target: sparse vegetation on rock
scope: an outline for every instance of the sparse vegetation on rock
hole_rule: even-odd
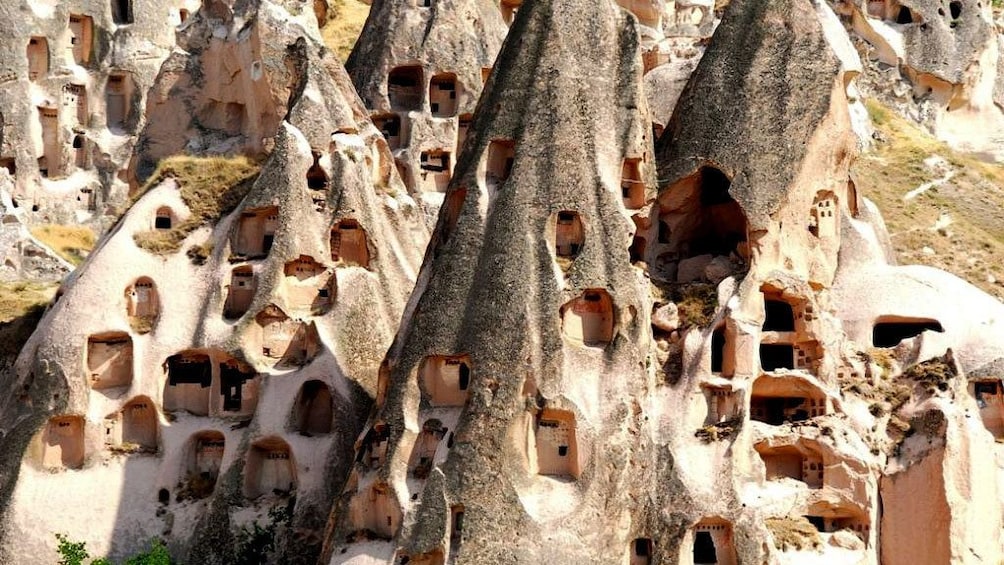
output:
[[[50,224],[43,224],[31,228],[31,234],[54,250],[62,257],[74,265],[79,265],[93,248],[96,241],[95,233],[89,227],[81,226]]]
[[[324,42],[329,48],[333,50],[342,61],[347,59],[362,29],[370,10],[369,5],[358,0],[333,0],[329,5],[330,18],[321,31]]]
[[[803,517],[784,517],[780,518],[766,518],[765,523],[773,538],[774,547],[783,551],[819,550],[822,546],[822,541],[815,526]]]
[[[1004,265],[996,259],[1004,255],[1004,233],[998,228],[1004,221],[1004,167],[954,149],[875,100],[866,100],[868,112],[879,134],[874,151],[863,154],[853,165],[854,181],[862,195],[874,201],[882,211],[893,247],[900,261],[928,265],[954,273],[999,299],[1004,298]]]
[[[963,563],[1004,561],[998,445],[1004,440],[1004,266],[1004,171],[1004,68],[999,3],[874,0],[201,0],[71,0],[0,8],[9,32],[0,41],[0,190],[0,431],[0,561],[71,565],[272,564],[361,565],[695,563]]]
[[[709,283],[699,283],[677,284],[657,283],[653,281],[652,290],[652,298],[657,303],[674,302],[677,307],[680,329],[708,327],[718,307],[717,286]]]
[[[191,215],[178,225],[167,230],[155,230],[137,233],[133,236],[139,248],[158,254],[166,254],[178,251],[184,240],[195,229],[216,221],[234,209],[247,194],[258,174],[260,166],[251,162],[245,157],[201,157],[180,156],[164,159],[146,184],[134,197],[134,201],[141,197],[150,187],[172,178],[178,185],[182,199],[188,207]]]

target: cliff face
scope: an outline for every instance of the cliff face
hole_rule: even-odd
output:
[[[637,34],[630,20],[610,2],[538,1],[521,7],[484,92],[447,195],[412,302],[382,371],[375,413],[357,445],[357,464],[332,518],[329,555],[332,563],[390,562],[398,549],[413,562],[441,562],[447,558],[467,562],[615,562],[625,555],[628,539],[647,536],[643,517],[655,512],[647,503],[632,509],[629,499],[660,471],[651,418],[642,415],[655,375],[645,369],[652,342],[648,334],[648,283],[630,261],[630,209],[644,203],[652,188],[652,149],[640,78]],[[595,515],[608,507],[620,508],[618,526],[596,531]],[[622,175],[627,167],[636,180],[622,190]],[[585,35],[594,38],[587,47],[578,40]]]
[[[198,153],[223,154],[243,153],[259,157],[265,154],[265,143],[275,135],[280,122],[287,113],[295,82],[292,53],[288,54],[285,42],[277,40],[288,34],[277,14],[271,14],[252,4],[248,16],[265,20],[271,25],[243,28],[234,7],[220,1],[210,3],[179,32],[178,46],[161,68],[146,109],[149,119],[139,138],[137,151],[130,168],[130,180],[133,192],[149,179],[160,159],[186,151]],[[309,17],[297,19],[297,25],[304,26]],[[217,30],[227,30],[225,36]]]
[[[208,0],[186,20],[150,91],[132,161],[131,207],[67,281],[1,385],[12,393],[0,400],[0,562],[52,563],[56,531],[87,544],[92,554],[124,559],[158,537],[180,563],[448,564],[452,563],[656,564],[998,563],[1002,558],[998,442],[1004,435],[1004,350],[994,341],[1004,306],[965,282],[936,269],[896,265],[880,211],[858,191],[849,171],[871,130],[857,90],[872,66],[847,30],[867,8],[809,0],[657,1],[592,0],[376,2],[346,71],[318,40],[322,3]],[[965,5],[945,23],[899,32],[943,47],[907,45],[902,66],[962,83],[990,66],[942,62],[942,55],[977,56],[987,30],[982,13]],[[914,21],[895,26],[924,25],[937,5],[903,2]]]
[[[126,189],[119,177],[131,155],[135,135],[143,126],[146,95],[159,68],[174,46],[174,32],[198,6],[198,2],[177,0],[158,2],[150,0],[74,0],[66,2],[7,2],[0,9],[0,19],[6,29],[0,40],[0,81],[0,167],[7,169],[15,180],[12,196],[26,212],[26,221],[77,223],[87,218],[101,226],[108,209],[124,203]]]
[[[373,3],[366,25],[345,65],[375,124],[384,132],[395,158],[395,164],[409,190],[417,195],[426,210],[429,226],[433,225],[471,124],[471,117],[507,30],[497,4],[488,0],[453,0],[446,2],[405,2],[378,0]]]
[[[955,147],[968,151],[983,152],[999,161],[1003,158],[995,132],[1004,128],[1004,109],[998,96],[999,70],[1002,51],[995,28],[993,6],[978,0],[955,0],[946,3],[931,0],[881,1],[864,1],[838,0],[831,3],[842,17],[848,30],[861,41],[860,48],[872,61],[897,68],[888,74],[883,66],[867,67],[865,75],[868,93],[888,101],[903,113],[921,123]]]
[[[378,367],[415,279],[426,235],[420,213],[395,174],[385,140],[369,121],[340,64],[279,5],[263,2],[243,5],[206,4],[189,25],[217,35],[202,61],[194,54],[190,69],[214,69],[215,53],[235,53],[246,38],[265,36],[278,48],[246,62],[236,75],[262,69],[262,82],[288,84],[286,121],[271,113],[256,113],[247,131],[271,131],[270,155],[259,164],[244,158],[181,156],[163,160],[128,212],[62,290],[5,382],[12,394],[2,406],[5,512],[3,546],[5,562],[28,563],[52,551],[54,531],[87,543],[92,552],[117,558],[135,553],[156,536],[165,540],[172,553],[187,562],[228,563],[241,558],[254,522],[282,530],[271,558],[286,563],[313,563],[332,499],[351,462],[351,446],[375,394]],[[169,85],[202,83],[204,89],[173,90],[178,124],[202,115],[218,76],[162,73],[154,89],[166,93]],[[267,90],[246,92],[250,106],[263,107],[274,100]]]

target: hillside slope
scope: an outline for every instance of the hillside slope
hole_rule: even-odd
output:
[[[337,0],[332,3],[334,9],[332,18],[321,30],[323,42],[337,54],[338,58],[344,62],[348,57],[360,33],[370,11],[370,6],[358,0]]]
[[[874,100],[866,104],[877,132],[875,149],[859,158],[851,170],[859,193],[875,202],[883,213],[900,264],[922,264],[946,270],[963,278],[999,299],[1004,298],[1004,228],[1004,168],[956,151]]]

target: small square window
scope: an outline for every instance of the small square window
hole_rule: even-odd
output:
[[[649,556],[650,552],[650,546],[651,542],[647,539],[640,538],[635,540],[635,555],[639,557],[645,557]]]
[[[997,394],[997,382],[978,382],[974,384],[975,388],[975,391],[977,395],[985,394],[989,395],[993,395]]]

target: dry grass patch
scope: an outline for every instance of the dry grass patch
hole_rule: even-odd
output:
[[[58,287],[56,284],[50,284],[23,282],[15,282],[11,283],[0,283],[0,323],[10,322],[28,313],[37,307],[44,307],[53,297]]]
[[[11,356],[16,355],[34,330],[57,289],[59,285],[22,282],[0,283],[0,356]]]
[[[127,455],[140,453],[155,454],[158,449],[143,446],[136,443],[129,442],[125,442],[115,446],[110,446],[107,448],[110,453],[121,455]]]
[[[784,517],[782,518],[766,518],[766,525],[772,534],[775,547],[783,551],[794,550],[805,550],[818,549],[823,545],[817,529],[804,517]]]
[[[91,229],[85,226],[81,226],[54,224],[42,224],[34,227],[30,230],[33,236],[52,249],[64,259],[75,265],[79,265],[93,248],[96,242],[96,235]]]
[[[955,365],[943,359],[931,359],[909,367],[903,374],[903,377],[910,379],[923,385],[929,394],[934,394],[938,391],[944,392],[949,389],[951,380],[957,376]]]
[[[949,271],[999,298],[1004,300],[1004,263],[998,259],[1004,255],[1004,168],[956,151],[876,101],[868,100],[866,104],[873,123],[883,139],[872,152],[861,156],[852,167],[859,192],[875,202],[882,211],[895,250],[901,263],[929,265]],[[903,200],[906,194],[924,184],[941,179],[942,175],[931,171],[923,162],[935,154],[946,160],[955,173],[951,179],[909,200]],[[944,213],[952,222],[942,229],[933,229]]]
[[[703,442],[708,443],[720,440],[726,440],[734,436],[742,425],[742,418],[735,418],[726,421],[704,426],[695,432],[695,436]]]
[[[153,316],[129,316],[129,323],[132,330],[138,334],[146,334],[153,330],[157,320],[157,317]]]
[[[335,0],[331,3],[330,12],[331,16],[327,23],[321,30],[322,37],[325,45],[333,51],[344,62],[348,57],[364,25],[371,7],[357,0]]]
[[[889,372],[893,370],[895,362],[895,358],[891,350],[886,348],[879,348],[873,347],[864,352],[859,353],[859,357],[862,361],[874,363],[883,370],[883,376],[888,375]]]
[[[891,350],[879,348],[871,348],[866,352],[858,352],[858,358],[865,363],[877,365],[880,370],[879,374],[864,378],[851,375],[842,378],[839,384],[844,393],[853,394],[870,403],[869,410],[874,417],[879,418],[896,411],[912,397],[912,387],[902,379],[892,378],[895,362]]]
[[[243,157],[203,157],[175,156],[162,161],[150,179],[133,198],[134,203],[150,188],[168,178],[174,178],[180,187],[181,197],[192,213],[187,219],[168,230],[151,230],[134,234],[134,240],[139,247],[153,253],[164,254],[177,252],[185,238],[195,230],[207,224],[213,223],[236,208],[249,191],[260,171],[260,166]]]
[[[666,283],[652,280],[650,288],[652,299],[655,304],[675,303],[678,309],[679,325],[681,330],[692,327],[705,327],[710,324],[718,307],[718,299],[717,286],[709,283]]]

